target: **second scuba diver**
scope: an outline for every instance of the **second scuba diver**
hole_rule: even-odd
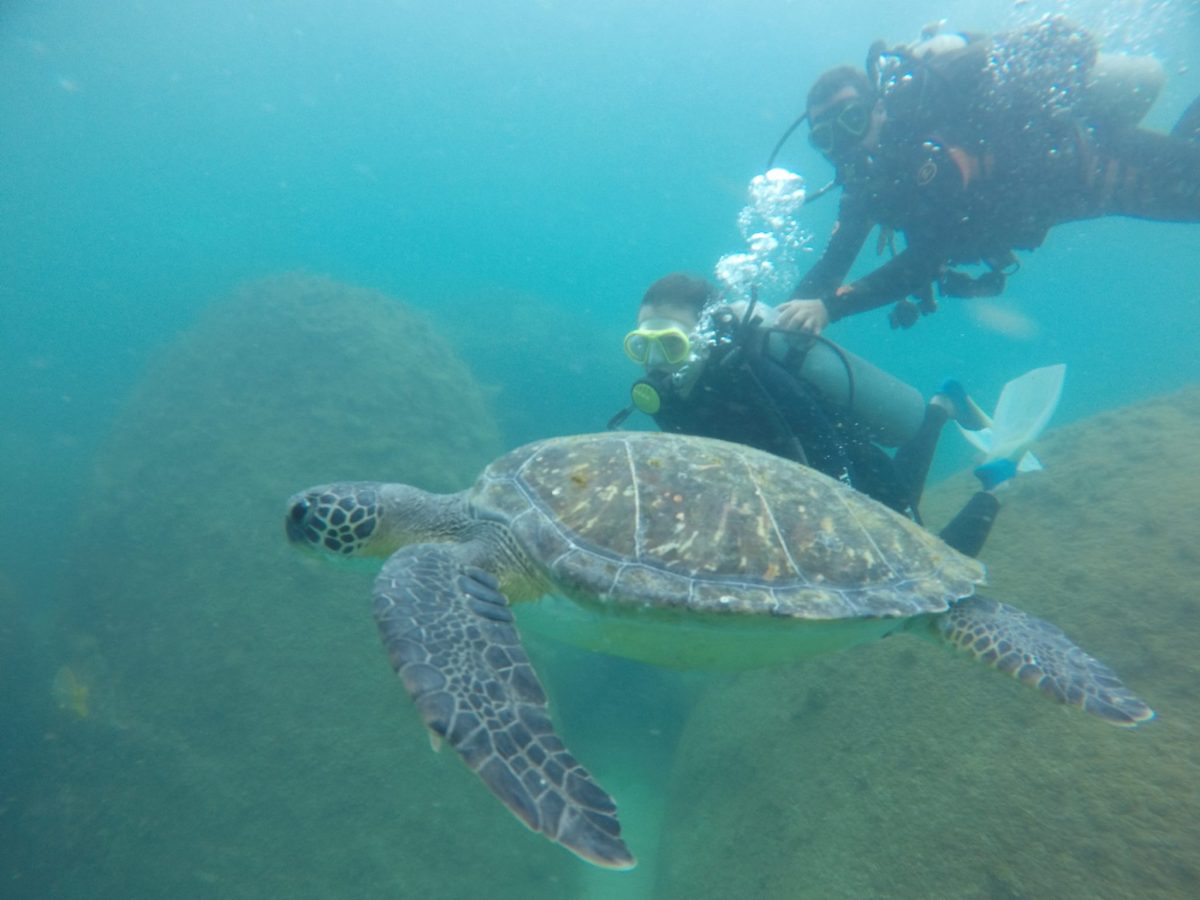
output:
[[[661,430],[716,438],[747,444],[812,467],[919,521],[918,506],[940,433],[950,418],[969,430],[981,428],[986,419],[956,382],[949,382],[926,404],[918,391],[823,338],[770,326],[774,311],[759,304],[751,309],[719,302],[715,289],[705,280],[675,272],[653,283],[641,301],[637,328],[625,337],[626,355],[645,368],[645,376],[633,385],[633,406],[652,417]],[[983,487],[939,534],[948,545],[970,556],[979,554],[1000,506],[994,491],[1017,471],[1011,460],[1002,459],[976,470]],[[633,408],[615,416],[609,427],[617,426]],[[894,456],[882,449],[896,447]]]
[[[869,53],[867,71],[844,65],[823,73],[808,93],[806,108],[810,143],[834,165],[842,194],[837,223],[826,250],[780,309],[779,325],[819,333],[830,322],[895,301],[891,325],[906,327],[935,308],[933,286],[945,297],[997,295],[1018,265],[1013,250],[1035,250],[1055,224],[1112,215],[1181,222],[1200,222],[1200,97],[1191,103],[1169,135],[1136,127],[1159,93],[1166,76],[1154,58],[1099,53],[1092,35],[1056,15],[1023,30],[991,37],[929,33],[918,45],[887,50],[880,41]],[[883,265],[848,285],[842,283],[875,224],[881,226],[880,249],[899,231],[906,246]],[[990,270],[975,278],[956,267],[979,262]]]

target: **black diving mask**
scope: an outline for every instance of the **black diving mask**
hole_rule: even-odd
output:
[[[836,158],[844,155],[851,149],[860,143],[870,127],[874,101],[860,97],[851,97],[833,106],[812,123],[808,137],[810,145],[827,157]]]

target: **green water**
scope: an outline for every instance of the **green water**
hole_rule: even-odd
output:
[[[1166,130],[1200,89],[1200,29],[1195,2],[966,3],[558,2],[153,3],[10,0],[0,7],[0,310],[0,716],[0,897],[9,898],[780,898],[1176,898],[1200,896],[1199,479],[1199,244],[1195,226],[1109,220],[1056,228],[997,300],[948,302],[909,332],[893,332],[880,313],[836,325],[830,335],[926,394],[949,375],[961,377],[989,410],[1006,380],[1037,365],[1068,364],[1064,401],[1038,452],[1047,470],[1014,483],[986,551],[991,595],[1058,623],[1155,706],[1158,720],[1132,732],[1109,727],[932,645],[898,636],[805,661],[735,674],[677,672],[530,639],[563,739],[615,798],[639,868],[625,874],[596,870],[522,827],[450,752],[436,753],[378,644],[367,569],[325,566],[286,545],[282,504],[298,488],[337,479],[409,480],[431,490],[458,490],[502,450],[544,435],[597,430],[624,404],[636,373],[619,349],[645,286],[671,269],[708,272],[719,255],[741,249],[735,223],[746,185],[824,67],[860,62],[874,37],[902,40],[943,15],[957,28],[996,28],[1052,8],[1083,17],[1111,48],[1158,54],[1170,78],[1146,125]],[[939,449],[925,520],[939,528],[973,490],[968,448],[949,432]],[[784,155],[815,186],[830,173],[799,136]],[[819,247],[835,215],[830,200],[805,210]]]

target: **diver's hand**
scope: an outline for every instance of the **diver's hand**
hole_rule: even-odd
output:
[[[820,299],[798,299],[788,301],[777,307],[778,316],[775,325],[782,329],[806,332],[819,335],[830,322],[829,310]]]

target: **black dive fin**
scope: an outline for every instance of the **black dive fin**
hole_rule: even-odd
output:
[[[1187,108],[1171,131],[1171,136],[1180,138],[1194,142],[1200,142],[1200,96],[1197,96]]]

